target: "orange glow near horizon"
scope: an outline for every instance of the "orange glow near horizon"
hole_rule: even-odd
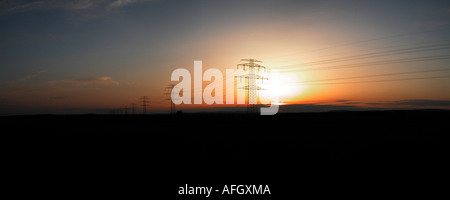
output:
[[[273,100],[273,97],[278,97],[278,102],[271,102],[274,103],[283,104],[290,103],[294,102],[296,98],[302,95],[305,90],[308,87],[303,85],[300,82],[302,77],[297,74],[291,73],[285,73],[279,72],[277,76],[269,76],[267,81],[263,82],[262,86],[264,90],[261,90],[259,94],[261,100],[265,101],[269,101]]]

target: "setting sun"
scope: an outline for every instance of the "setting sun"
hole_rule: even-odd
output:
[[[301,81],[301,76],[298,76],[298,74],[278,72],[273,72],[268,75],[269,79],[262,84],[263,89],[260,93],[260,97],[264,100],[269,99],[273,99],[273,97],[278,97],[278,102],[273,103],[288,103],[293,101],[297,97],[301,95],[305,89],[306,86],[299,84]]]

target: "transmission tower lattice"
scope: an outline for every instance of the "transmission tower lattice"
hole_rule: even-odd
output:
[[[170,114],[173,115],[176,113],[176,106],[173,102],[171,96],[171,94],[173,90],[177,90],[177,86],[176,88],[174,84],[173,84],[168,85],[165,89],[168,92],[164,93],[167,97],[167,99],[170,103]]]
[[[263,69],[265,73],[267,68],[261,65],[260,66],[261,61],[254,59],[241,59],[241,62],[245,62],[237,65],[237,67],[238,71],[241,67],[245,72],[248,72],[246,74],[237,76],[237,77],[246,79],[246,83],[244,87],[239,89],[244,89],[246,90],[246,94],[247,112],[250,113],[257,113],[258,111],[259,106],[257,101],[258,99],[258,90],[264,90],[264,89],[258,86],[258,84],[257,80],[268,80],[268,78],[266,78],[260,75],[260,73]]]
[[[141,100],[140,102],[143,107],[143,113],[145,116],[146,112],[147,105],[149,102],[148,98],[147,96],[143,96],[142,95]]]

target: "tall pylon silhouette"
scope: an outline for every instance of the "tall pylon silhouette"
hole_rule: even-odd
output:
[[[141,100],[140,102],[143,107],[143,112],[141,113],[145,115],[146,113],[147,105],[149,102],[148,97],[146,96],[141,96]]]
[[[172,115],[176,114],[176,106],[173,102],[171,96],[171,94],[173,90],[177,90],[177,86],[176,88],[174,84],[170,84],[164,89],[168,92],[164,93],[167,97],[167,99],[170,103],[170,114]]]
[[[246,90],[246,94],[247,112],[251,114],[257,113],[258,111],[259,106],[257,100],[258,102],[258,90],[263,90],[263,88],[259,87],[258,84],[257,80],[268,80],[268,78],[266,78],[260,75],[260,73],[263,69],[265,73],[267,68],[261,65],[259,63],[263,62],[262,61],[250,58],[248,59],[241,59],[241,62],[245,62],[237,65],[237,67],[238,71],[241,67],[245,72],[249,72],[245,74],[237,76],[237,77],[246,79],[246,83],[244,87],[239,89],[244,89]]]

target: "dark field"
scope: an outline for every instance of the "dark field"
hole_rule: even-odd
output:
[[[10,116],[0,118],[6,150],[7,164],[12,167],[17,175],[26,177],[25,182],[37,188],[50,181],[46,190],[39,189],[36,193],[55,194],[62,191],[66,194],[80,195],[87,191],[97,195],[143,195],[147,198],[156,195],[172,198],[186,199],[176,195],[177,187],[187,183],[224,184],[271,184],[273,194],[270,198],[275,199],[296,196],[300,198],[312,193],[316,196],[327,195],[348,197],[357,195],[385,197],[389,193],[401,198],[405,195],[436,194],[444,185],[437,180],[442,179],[448,157],[447,148],[447,135],[450,131],[450,112],[438,110],[418,110],[414,111],[383,111],[280,114],[273,116],[253,116],[237,114],[185,114],[180,116],[158,115],[64,115]]]

